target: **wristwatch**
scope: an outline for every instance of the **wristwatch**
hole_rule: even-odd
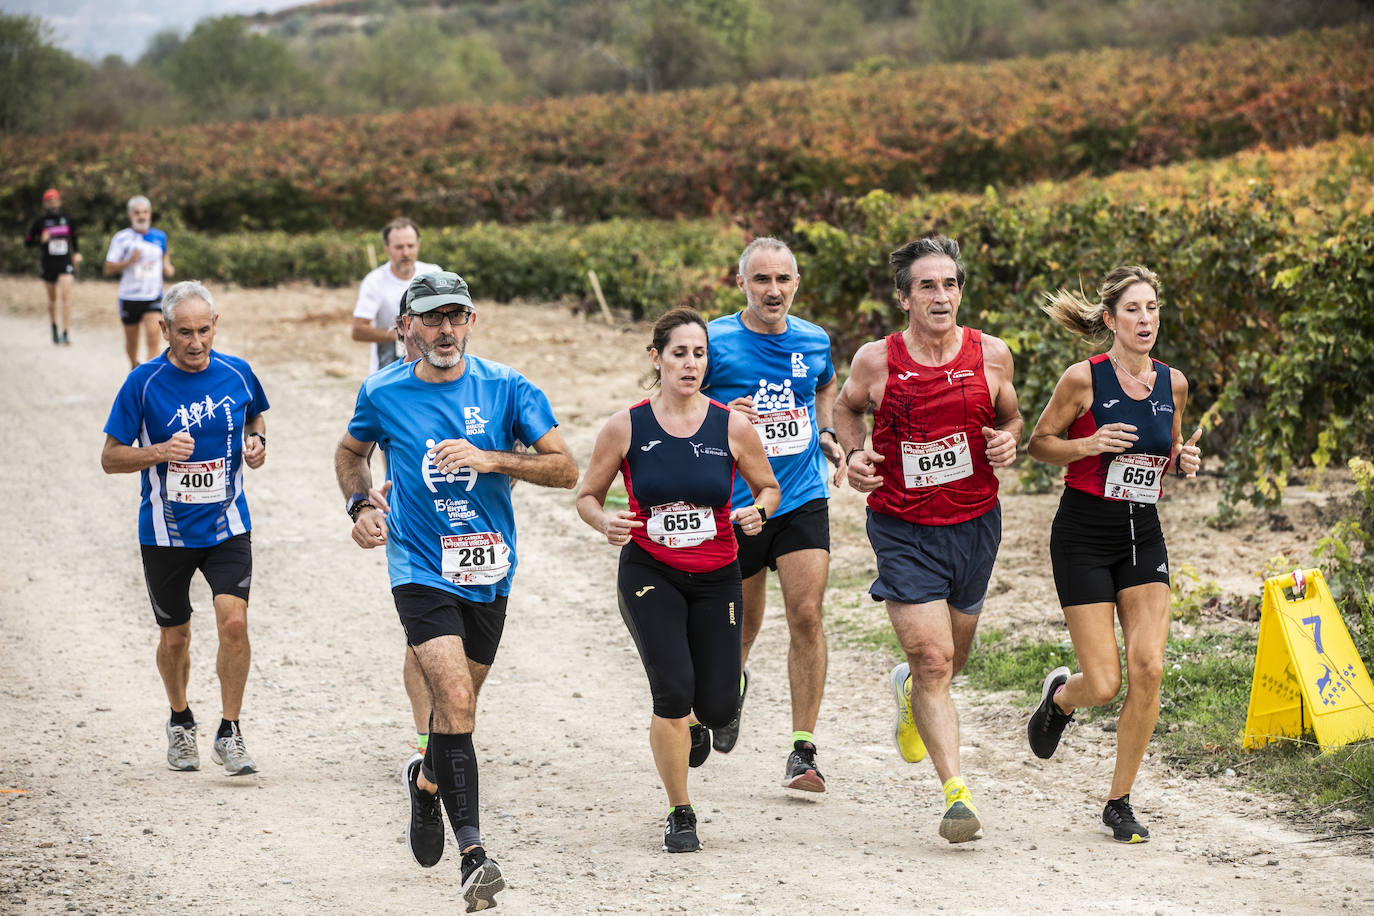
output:
[[[361,493],[354,493],[347,498],[346,503],[346,511],[352,521],[356,521],[359,514],[365,508],[377,508],[368,499],[367,494]]]
[[[263,446],[265,447],[267,443],[266,437],[263,433],[259,432],[252,432],[247,435],[249,436],[258,438]]]

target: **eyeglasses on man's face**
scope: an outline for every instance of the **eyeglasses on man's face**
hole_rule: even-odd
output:
[[[454,327],[461,327],[468,323],[473,312],[468,309],[460,308],[446,311],[432,311],[418,314],[418,318],[426,327],[435,328],[441,327],[446,319]]]

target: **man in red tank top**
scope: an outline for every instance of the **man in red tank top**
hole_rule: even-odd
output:
[[[1001,538],[1001,518],[995,469],[1013,463],[1023,426],[1013,382],[1013,357],[1004,341],[956,323],[965,279],[957,242],[940,235],[910,242],[891,254],[898,305],[908,314],[908,328],[860,347],[835,405],[834,423],[847,459],[835,477],[845,474],[852,487],[868,494],[868,534],[877,559],[878,577],[869,590],[875,600],[883,600],[907,660],[891,672],[897,710],[894,735],[900,754],[911,763],[924,759],[928,750],[946,798],[939,834],[952,843],[976,839],[982,825],[960,772],[958,717],[948,688],[966,661]],[[873,443],[866,448],[866,412],[874,410]]]

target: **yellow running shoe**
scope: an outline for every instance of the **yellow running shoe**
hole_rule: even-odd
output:
[[[946,809],[939,826],[939,835],[952,843],[959,843],[974,840],[981,829],[981,825],[968,788],[960,777],[952,777],[944,786]]]
[[[919,762],[926,757],[927,752],[913,718],[910,698],[912,686],[908,662],[902,662],[894,668],[891,674],[891,681],[897,708],[897,712],[893,728],[893,738],[899,752],[904,760],[914,763]]]

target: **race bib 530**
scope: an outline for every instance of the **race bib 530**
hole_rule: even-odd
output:
[[[799,454],[805,450],[811,439],[811,425],[808,410],[804,407],[764,412],[750,419],[763,444],[765,455],[771,457]]]

